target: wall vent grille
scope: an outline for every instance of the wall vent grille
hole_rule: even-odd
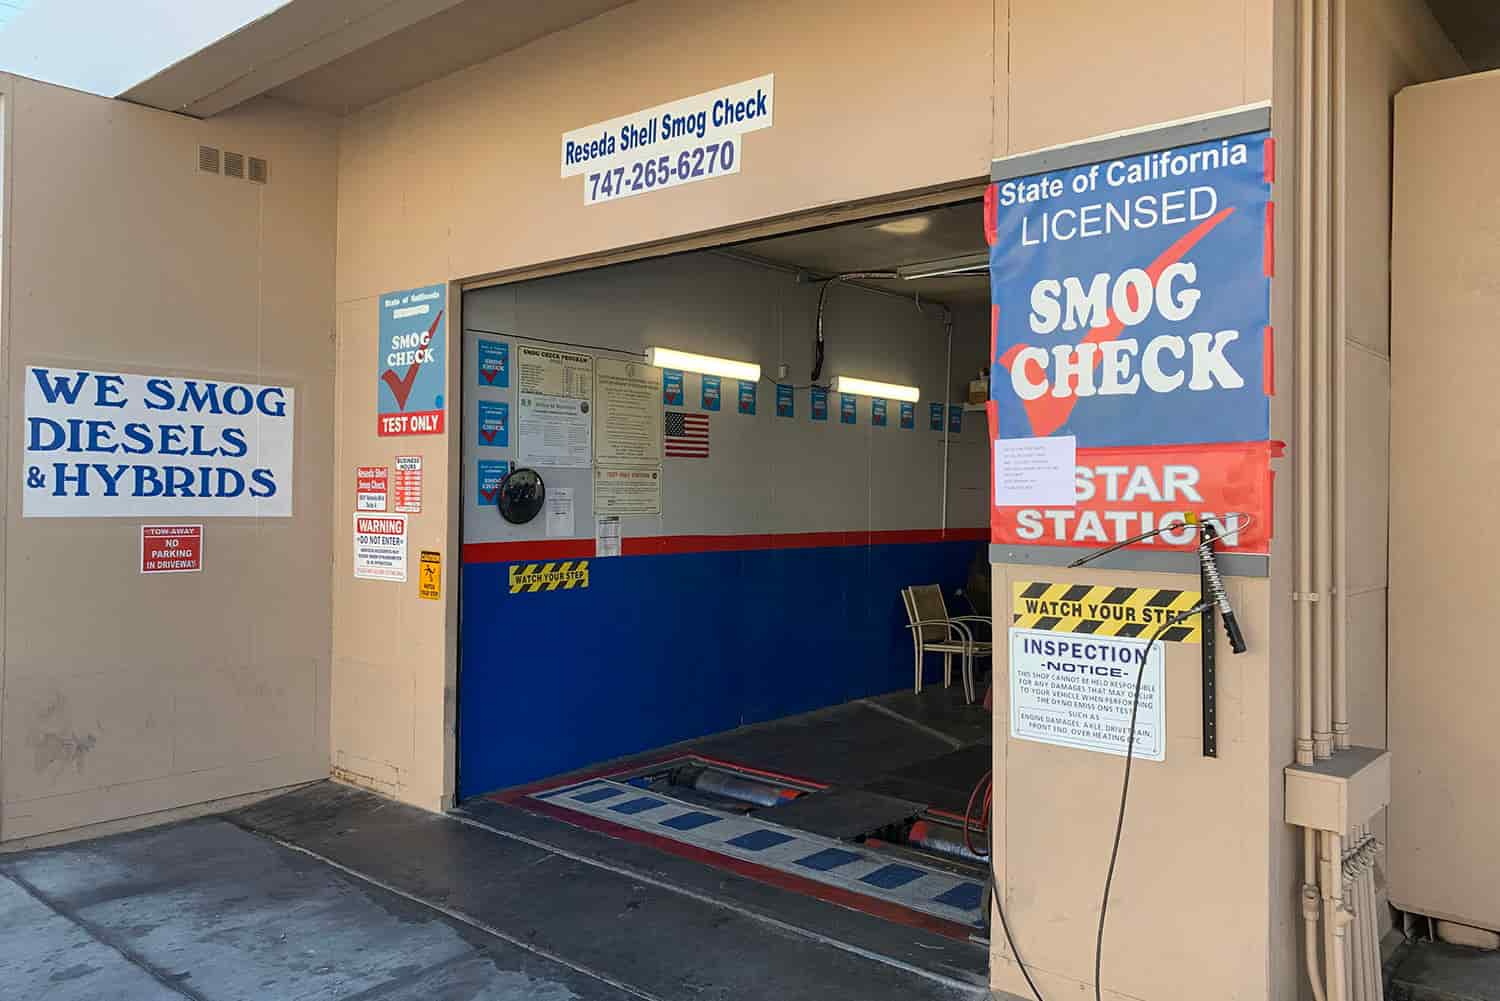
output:
[[[243,153],[225,151],[223,157],[224,176],[243,179],[245,175],[245,158]]]
[[[263,184],[268,182],[268,164],[266,160],[262,158],[252,156],[249,159],[249,171],[248,176],[251,181]]]
[[[220,170],[220,150],[213,147],[200,145],[198,152],[198,166],[201,171],[218,174]]]

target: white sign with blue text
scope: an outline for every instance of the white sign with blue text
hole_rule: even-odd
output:
[[[1136,680],[1143,668],[1135,730],[1134,757],[1157,761],[1165,758],[1164,645],[1139,639],[1010,628],[1010,737],[1123,756],[1126,751]],[[1149,644],[1150,652],[1143,666],[1142,656]]]
[[[158,376],[57,366],[28,366],[24,393],[26,424],[22,471],[23,517],[288,517],[292,515],[295,391],[285,386],[251,384],[215,377]]]
[[[573,130],[561,136],[561,177],[584,175],[584,204],[589,205],[740,172],[742,161],[742,135],[772,126],[774,105],[774,75],[767,75]]]

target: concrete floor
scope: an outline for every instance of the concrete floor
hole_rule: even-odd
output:
[[[330,783],[319,783],[230,813],[68,845],[0,856],[0,998],[95,999],[279,999],[468,1001],[472,999],[702,1001],[759,998],[812,1001],[849,997],[870,1001],[965,1001],[986,998],[987,949],[980,943],[946,938],[486,800],[445,818]],[[923,718],[915,724],[863,706],[836,707],[756,734],[724,735],[737,751],[768,741],[781,749],[821,745],[866,733],[879,737],[885,770],[908,760],[891,756],[887,724],[905,730],[913,761],[948,752],[965,738],[946,736],[958,728],[985,729],[931,697],[892,705]],[[834,755],[835,768],[847,770],[866,754]]]
[[[278,845],[218,819],[204,819],[79,845],[8,857],[0,868],[0,996],[54,1001],[228,999],[514,999],[613,1001],[638,995],[359,880],[303,853]]]
[[[1396,958],[1389,975],[1388,996],[1391,1001],[1500,1001],[1500,952],[1484,951],[1432,941],[1421,941],[1408,944]]]

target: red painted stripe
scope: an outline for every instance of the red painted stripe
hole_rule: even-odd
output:
[[[1276,142],[1275,137],[1268,137],[1263,144],[1263,159],[1264,177],[1267,184],[1275,183],[1276,165],[1275,160]]]
[[[844,547],[984,540],[989,532],[984,528],[943,529],[723,535],[693,535],[626,538],[622,540],[622,554],[627,556]],[[463,562],[467,564],[590,558],[595,555],[593,539],[561,539],[517,542],[466,543],[463,548]]]
[[[465,563],[485,563],[590,558],[595,555],[595,539],[561,539],[551,540],[504,542],[466,543],[463,547],[463,559]]]
[[[644,754],[640,757],[549,777],[489,794],[484,794],[484,798],[504,803],[514,803],[534,793],[563,787],[590,780],[628,774],[634,772],[648,770],[657,765],[675,761],[686,761],[692,756],[681,752],[671,753]]]
[[[998,404],[996,400],[992,399],[986,402],[986,414],[990,443],[993,451],[993,443],[999,438],[998,417]],[[991,510],[995,508],[995,482],[994,475],[987,476]]]
[[[694,760],[777,781],[819,789],[827,789],[828,785],[813,780],[757,768],[726,760],[706,756],[691,752],[684,756]]]
[[[785,889],[961,941],[967,941],[976,933],[974,928],[911,909],[882,899],[871,897],[674,840],[532,799],[511,803],[530,812],[548,816],[574,826],[603,833]]]
[[[991,332],[990,355],[989,354],[992,366],[997,359],[998,347],[998,328],[1000,311],[998,305],[992,304],[991,317]]]
[[[1275,396],[1274,327],[1267,325],[1264,330],[1263,353],[1263,386],[1266,396]]]
[[[1274,227],[1275,203],[1269,200],[1266,206],[1264,226],[1264,238],[1263,269],[1265,277],[1270,278],[1275,276],[1275,231]]]
[[[993,183],[985,188],[983,208],[985,237],[988,246],[993,247],[998,243],[997,221],[998,201],[998,185]]]

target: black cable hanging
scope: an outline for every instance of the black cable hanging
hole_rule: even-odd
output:
[[[823,327],[823,320],[827,295],[830,290],[836,283],[861,280],[893,280],[900,277],[895,271],[872,271],[870,272],[848,272],[835,275],[825,280],[819,294],[816,316],[816,331],[814,353],[814,362],[809,381],[815,385],[821,377],[825,358],[825,347]]]

